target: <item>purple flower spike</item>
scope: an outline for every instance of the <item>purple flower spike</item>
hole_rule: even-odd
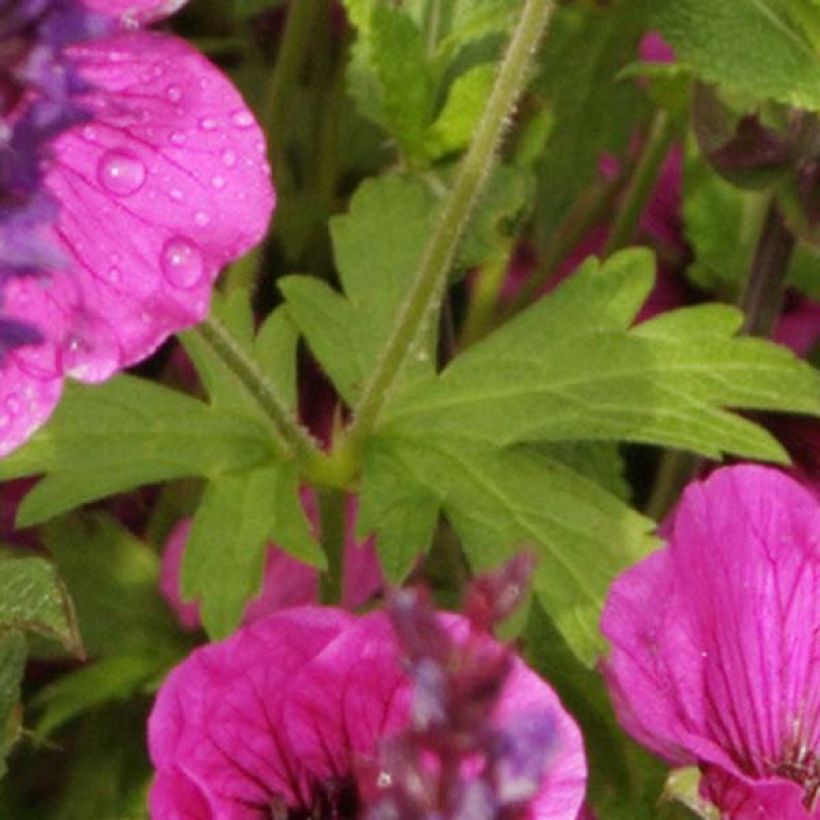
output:
[[[392,741],[411,725],[412,684],[402,661],[403,653],[388,615],[380,612],[361,617],[331,608],[307,607],[281,611],[238,631],[228,640],[199,649],[173,671],[161,689],[149,722],[149,747],[157,773],[149,798],[152,820],[348,820],[371,817],[411,820],[415,816],[389,800],[394,779],[414,770],[417,761],[403,756],[410,747]],[[529,789],[533,771],[520,761],[522,751],[537,739],[519,728],[529,715],[550,715],[549,764],[541,773],[527,813],[507,814],[499,802],[500,789],[481,779],[467,778],[456,805],[459,812],[440,816],[442,820],[495,820],[510,817],[574,820],[583,798],[586,769],[579,731],[550,688],[519,660],[513,657],[488,723],[500,738],[509,732],[508,742],[487,751],[505,763],[503,786],[515,789],[522,780]],[[462,617],[438,615],[436,624],[454,645],[472,644],[490,656],[502,648],[489,636],[476,634]]]
[[[675,515],[669,544],[622,575],[612,587],[601,624],[614,649],[604,668],[622,724],[634,737],[674,765],[697,764],[702,770],[701,793],[734,820],[769,818],[804,820],[820,818],[820,505],[817,496],[780,471],[745,464],[716,471],[706,480],[689,486]]]
[[[96,383],[151,354],[170,334],[201,321],[208,313],[210,290],[221,268],[258,242],[265,232],[274,202],[263,133],[238,93],[223,75],[180,38],[140,30],[141,25],[161,19],[184,4],[178,0],[0,0],[0,104],[3,108],[0,151],[0,457],[13,450],[47,419],[57,402],[65,376]]]

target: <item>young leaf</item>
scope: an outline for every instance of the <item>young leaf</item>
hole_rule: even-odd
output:
[[[692,67],[705,82],[724,85],[728,90],[745,94],[754,100],[770,100],[813,111],[820,110],[820,58],[816,36],[820,26],[820,9],[805,0],[655,0],[650,25],[657,26],[675,50],[681,62]],[[798,5],[800,14],[795,14]]]
[[[332,219],[331,225],[337,265],[344,290],[344,297],[319,280],[307,277],[288,277],[280,282],[292,318],[346,402],[353,404],[366,377],[370,373],[392,325],[418,261],[436,212],[434,196],[421,182],[401,177],[385,177],[365,182],[353,197],[349,213]],[[430,364],[421,367],[416,369],[428,370]]]
[[[38,523],[93,500],[147,484],[188,476],[214,477],[230,471],[248,469],[275,460],[282,451],[271,430],[250,417],[221,410],[154,383],[128,376],[121,376],[102,385],[91,387],[70,384],[51,422],[24,447],[0,463],[0,479],[47,473],[22,503],[17,519],[20,527]]]
[[[422,34],[407,11],[401,7],[368,0],[347,1],[351,22],[359,29],[349,72],[350,89],[362,113],[383,127],[396,139],[404,153],[411,158],[421,154],[425,129],[431,119],[434,99],[433,81]]]

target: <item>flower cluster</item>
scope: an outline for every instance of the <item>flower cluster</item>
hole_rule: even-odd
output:
[[[3,109],[0,133],[0,285],[0,348],[0,456],[21,444],[50,415],[59,398],[65,376],[96,383],[149,355],[169,334],[203,319],[207,312],[211,286],[221,267],[261,239],[274,204],[264,137],[238,93],[222,75],[182,39],[140,29],[183,5],[179,0],[7,0],[0,5],[0,89]]]

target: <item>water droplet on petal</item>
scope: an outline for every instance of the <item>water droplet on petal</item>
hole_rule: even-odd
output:
[[[248,128],[252,126],[254,122],[253,117],[250,112],[243,110],[238,110],[232,114],[231,119],[232,123],[238,128]]]
[[[180,190],[175,188],[170,190],[169,195],[173,200],[178,201],[182,201],[184,198],[184,193]]]
[[[210,131],[214,130],[219,126],[216,120],[210,117],[206,117],[199,120],[199,124],[201,129],[206,131]]]
[[[206,226],[210,221],[210,215],[203,211],[197,211],[194,215],[194,219],[197,225],[202,226]]]
[[[142,161],[137,157],[129,152],[120,150],[112,150],[105,153],[98,164],[98,179],[101,185],[108,191],[118,196],[128,196],[136,192],[144,185],[146,178],[146,168]]]
[[[107,380],[121,365],[121,352],[119,343],[113,328],[101,318],[84,317],[76,322],[74,328],[64,339],[60,349],[62,369],[64,373],[76,379],[89,383],[95,383]]]
[[[175,287],[182,289],[194,288],[201,282],[205,272],[204,260],[198,247],[186,238],[178,236],[167,241],[163,248],[160,261],[162,270],[167,280]]]
[[[17,414],[20,410],[21,406],[20,400],[18,399],[16,395],[12,394],[7,398],[5,402],[5,406],[8,412],[13,416]]]
[[[222,155],[222,159],[223,163],[226,167],[231,168],[235,166],[237,161],[237,156],[234,151],[230,150],[225,150]]]
[[[111,283],[115,284],[119,282],[121,278],[121,273],[120,269],[115,266],[110,267],[107,273],[108,279]]]
[[[215,176],[212,180],[212,184],[215,189],[220,190],[224,189],[226,185],[226,181],[223,177],[219,176]]]
[[[182,132],[176,131],[171,133],[170,138],[171,142],[176,145],[180,145],[184,144],[186,140],[186,135]]]
[[[169,85],[166,90],[167,98],[172,102],[176,103],[180,101],[182,97],[182,91],[180,87],[175,85]]]

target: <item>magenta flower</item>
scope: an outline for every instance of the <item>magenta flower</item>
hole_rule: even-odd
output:
[[[318,602],[319,576],[315,569],[297,560],[272,542],[268,547],[262,587],[258,595],[247,604],[242,622],[249,625],[276,610]],[[373,539],[369,538],[360,543],[355,536],[358,501],[355,496],[347,496],[346,503],[344,570],[342,593],[342,605],[349,609],[358,608],[377,596],[384,589],[384,580]],[[201,622],[198,603],[184,600],[181,593],[180,579],[182,562],[192,523],[190,519],[183,519],[173,529],[166,542],[163,552],[160,579],[160,592],[184,628],[191,630],[200,628]],[[315,531],[318,531],[319,517],[313,493],[305,488],[301,494],[302,504]]]
[[[409,725],[416,705],[391,621],[383,612],[359,618],[339,610],[308,607],[282,611],[239,631],[228,640],[199,649],[173,671],[161,689],[149,722],[149,746],[157,774],[149,797],[152,820],[258,820],[302,817],[363,818],[392,786],[392,757],[385,761],[382,750],[397,751],[390,741]],[[575,819],[584,796],[585,764],[579,731],[550,688],[519,660],[514,658],[491,719],[510,742],[500,755],[506,766],[504,784],[513,791],[525,767],[519,759],[532,732],[505,733],[505,728],[541,726],[549,718],[548,746],[533,752],[538,760],[548,757],[531,810],[513,817]],[[442,630],[457,645],[478,644],[491,658],[501,647],[488,636],[472,633],[463,617],[438,615]],[[470,817],[501,817],[487,812]]]
[[[772,468],[744,465],[717,470],[707,480],[690,485],[674,517],[669,544],[620,576],[612,587],[601,625],[614,649],[604,668],[622,724],[634,737],[674,765],[698,764],[702,772],[701,793],[734,820],[763,817],[790,820],[820,819],[820,525],[818,498],[792,478]]]
[[[0,103],[4,107],[0,138],[0,285],[0,456],[22,443],[53,412],[66,376],[95,383],[148,356],[169,334],[200,321],[207,314],[211,287],[221,267],[254,245],[265,231],[274,201],[263,135],[240,96],[225,77],[180,38],[139,29],[184,5],[180,0],[25,0],[4,4],[0,16]]]

